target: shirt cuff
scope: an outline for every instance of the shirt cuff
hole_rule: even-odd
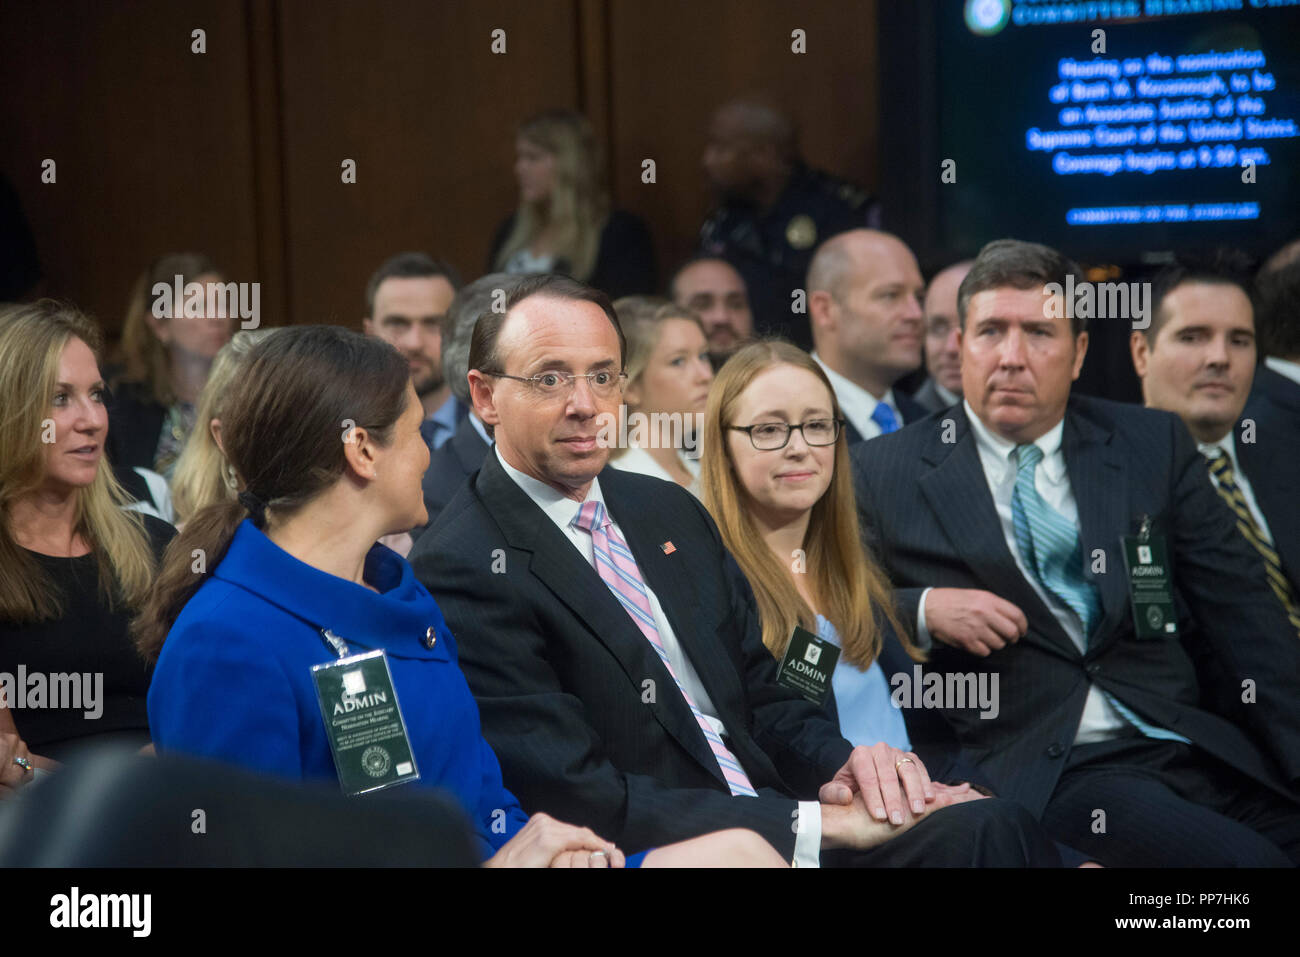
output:
[[[820,853],[822,826],[820,803],[816,801],[799,801],[798,806],[798,818],[796,822],[796,839],[792,866],[796,868],[820,868]]]
[[[922,592],[918,603],[916,637],[916,646],[923,651],[928,651],[933,644],[932,639],[926,624],[925,606],[926,598],[933,587],[926,587]]]

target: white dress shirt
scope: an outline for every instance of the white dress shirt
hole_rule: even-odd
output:
[[[1217,457],[1220,450],[1228,456],[1236,485],[1241,491],[1251,514],[1254,518],[1267,544],[1272,545],[1273,541],[1267,522],[1255,498],[1250,482],[1241,467],[1235,448],[1235,437],[1231,429],[1223,439],[1212,443],[1198,443],[1198,449],[1209,461]],[[1212,484],[1217,488],[1219,483],[1213,474],[1209,472],[1208,476]]]
[[[645,475],[676,483],[676,479],[653,458],[648,451],[637,446],[630,446],[620,456],[610,458],[609,465],[621,470]],[[699,476],[701,468],[699,459],[687,456],[678,451],[678,458],[684,468],[693,478],[692,484],[687,488],[696,498],[700,498]]]
[[[626,541],[620,526],[604,501],[598,478],[594,479],[584,502],[577,502],[537,479],[518,470],[506,461],[495,444],[493,450],[504,470],[557,527],[595,571],[593,535],[572,523],[583,503],[594,500],[602,502],[617,534]],[[689,658],[684,651],[654,591],[642,578],[662,645],[683,688],[713,729],[725,740],[728,734],[725,726],[717,716],[715,706]],[[821,839],[820,802],[800,801],[793,864],[799,867],[818,867]]]
[[[993,433],[982,423],[967,402],[963,403],[976,443],[983,472],[991,492],[1007,546],[1023,576],[1043,601],[1081,653],[1086,650],[1087,637],[1077,613],[1043,586],[1020,553],[1015,536],[1011,502],[1019,469],[1013,452],[1017,445]],[[1033,443],[1044,453],[1035,471],[1035,489],[1047,504],[1078,529],[1078,513],[1061,447],[1064,419]],[[1084,744],[1109,739],[1127,731],[1131,727],[1095,685],[1091,685],[1073,743]],[[924,607],[929,588],[922,593],[918,608],[918,633],[925,629]]]
[[[1300,384],[1300,363],[1272,356],[1267,356],[1264,361],[1266,366],[1272,370]]]
[[[952,406],[961,401],[962,396],[949,390],[945,387],[936,379],[932,379],[936,393],[944,402],[946,406]]]
[[[878,399],[865,389],[829,367],[814,351],[811,356],[823,369],[831,383],[843,415],[866,440],[882,435],[881,427],[871,418],[881,401],[891,408],[900,428],[904,425],[903,418],[898,409],[892,388],[888,390],[882,399]]]

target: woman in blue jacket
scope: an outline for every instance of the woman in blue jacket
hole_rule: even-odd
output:
[[[419,431],[423,414],[404,359],[384,342],[336,327],[284,329],[255,348],[222,422],[221,448],[242,483],[239,500],[208,506],[195,514],[166,554],[157,585],[135,626],[139,648],[156,665],[148,699],[149,724],[158,750],[189,753],[295,779],[337,778],[349,794],[409,781],[450,790],[468,813],[487,865],[622,866],[622,852],[593,833],[537,814],[530,819],[504,785],[495,755],[481,735],[477,707],[458,666],[456,645],[433,598],[414,577],[408,563],[376,539],[426,523],[420,481],[430,457]],[[765,862],[765,842],[748,832],[724,832],[653,852],[648,863]],[[349,712],[381,700],[371,724]],[[373,660],[383,654],[392,686]],[[326,726],[338,727],[332,742]]]

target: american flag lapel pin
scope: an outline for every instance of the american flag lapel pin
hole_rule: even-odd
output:
[[[672,555],[676,550],[676,548],[671,541],[665,541],[660,547],[665,555]]]

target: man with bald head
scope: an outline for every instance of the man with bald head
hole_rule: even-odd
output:
[[[920,303],[924,286],[916,260],[908,246],[890,233],[860,228],[839,234],[818,247],[807,275],[808,304],[815,350],[813,356],[827,373],[847,422],[846,433],[849,445],[895,431],[905,424],[925,417],[927,411],[905,395],[894,392],[893,384],[920,366],[923,323]]]
[[[929,376],[912,398],[929,412],[938,412],[953,406],[962,401],[961,369],[957,309],[958,288],[971,267],[972,261],[967,260],[945,268],[935,275],[927,288],[923,305],[925,329],[925,362]]]
[[[849,852],[843,863],[882,866],[913,864],[1056,864],[1057,851],[1023,809],[959,786],[923,781],[913,759],[898,762],[885,745],[853,748],[821,707],[776,683],[776,663],[764,645],[747,596],[707,510],[677,484],[607,467],[610,450],[604,436],[622,401],[626,343],[605,294],[561,276],[522,280],[507,296],[504,313],[486,312],[474,327],[467,377],[476,414],[493,429],[495,445],[416,546],[411,559],[416,574],[435,596],[459,647],[459,661],[479,705],[483,731],[522,805],[591,827],[631,852],[733,826],[754,829],[793,863],[817,866],[826,850]]]
[[[763,100],[741,99],[723,105],[712,118],[702,164],[717,194],[718,206],[701,227],[700,252],[706,256],[723,257],[736,266],[745,281],[759,332],[784,335],[805,349],[812,347],[807,313],[793,311],[796,290],[801,288],[815,246],[829,237],[849,229],[880,226],[880,204],[862,189],[827,173],[808,167],[800,157],[795,126],[786,114]]]
[[[680,306],[689,310],[699,317],[708,341],[709,351],[715,370],[753,335],[753,317],[744,280],[726,260],[704,257],[691,260],[678,269],[670,281],[669,297]]]

